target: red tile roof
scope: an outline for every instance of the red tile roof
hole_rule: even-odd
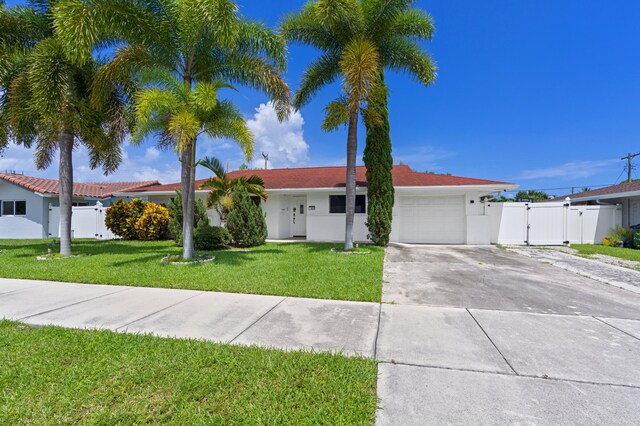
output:
[[[77,182],[73,184],[73,195],[83,197],[108,198],[114,193],[131,190],[141,189],[148,186],[155,185],[159,185],[158,180],[152,181],[114,182]],[[59,194],[59,181],[57,180],[34,177],[14,174],[0,173],[0,179],[4,180],[41,194]]]
[[[568,196],[572,199],[581,199],[586,198],[597,199],[598,197],[609,196],[623,193],[640,191],[640,181],[635,181],[631,182],[627,182],[611,186],[579,193],[571,194],[560,197],[557,197],[548,201],[558,201],[563,200]]]
[[[257,170],[243,170],[233,171],[228,174],[231,179],[254,174],[259,176],[264,180],[266,189],[300,189],[323,188],[343,188],[345,184],[346,167],[316,167],[314,168],[300,168]],[[395,165],[392,170],[394,187],[446,186],[477,185],[511,185],[508,183],[489,180],[425,173],[416,172],[406,165]],[[180,189],[180,183],[150,186],[139,190],[127,191],[130,192],[172,192]],[[356,176],[358,186],[366,186],[365,167],[357,167]],[[196,181],[196,189],[205,180]]]

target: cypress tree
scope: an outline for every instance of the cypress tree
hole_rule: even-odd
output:
[[[241,247],[251,247],[264,244],[267,236],[267,227],[264,213],[259,205],[254,202],[247,191],[243,189],[238,189],[232,194],[233,200],[233,207],[227,217],[226,227],[233,238],[235,245]]]
[[[369,231],[371,240],[377,245],[382,246],[388,244],[391,231],[392,213],[394,202],[394,190],[392,176],[393,163],[387,100],[388,96],[388,89],[384,81],[384,71],[381,70],[380,86],[374,95],[369,101],[368,108],[370,113],[365,115],[366,137],[366,145],[364,151],[364,163],[367,170],[366,174],[368,193],[368,216],[366,224]]]

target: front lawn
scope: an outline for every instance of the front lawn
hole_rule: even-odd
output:
[[[182,250],[171,241],[151,242],[129,241],[98,241],[84,240],[74,241],[73,247],[74,253],[91,255],[72,258],[37,261],[35,256],[47,254],[48,240],[0,240],[0,277],[9,278],[40,279],[58,281],[173,288],[333,299],[377,302],[381,301],[382,273],[384,249],[370,246],[371,254],[363,255],[348,255],[331,252],[331,248],[340,245],[323,243],[267,243],[248,252],[236,251],[219,251],[211,252],[216,258],[214,262],[195,265],[179,265],[161,264],[160,259],[168,254],[179,254]]]
[[[373,424],[375,416],[377,367],[374,359],[348,358],[339,355],[292,352],[216,344],[201,341],[168,339],[138,335],[119,334],[108,331],[84,331],[47,327],[33,328],[14,322],[0,320],[0,424],[199,424]]]
[[[626,260],[635,261],[640,262],[640,250],[625,248],[613,247],[609,247],[601,245],[588,245],[572,244],[571,248],[578,250],[578,254],[585,255],[600,254],[615,257]]]

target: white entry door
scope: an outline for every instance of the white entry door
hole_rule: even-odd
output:
[[[453,196],[411,197],[407,196],[399,198],[400,241],[408,243],[437,244],[464,244],[466,240],[466,221],[464,201],[464,196]]]
[[[291,203],[292,237],[306,237],[306,216],[307,214],[306,197],[302,196],[303,197],[292,197]]]

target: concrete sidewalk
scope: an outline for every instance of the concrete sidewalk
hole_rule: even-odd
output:
[[[0,279],[0,318],[18,320],[31,325],[53,325],[71,328],[106,329],[122,332],[139,333],[152,333],[160,336],[204,339],[217,342],[256,345],[286,349],[308,349],[374,357],[380,310],[380,304],[343,301],[311,299],[154,288],[65,283],[8,279]]]

